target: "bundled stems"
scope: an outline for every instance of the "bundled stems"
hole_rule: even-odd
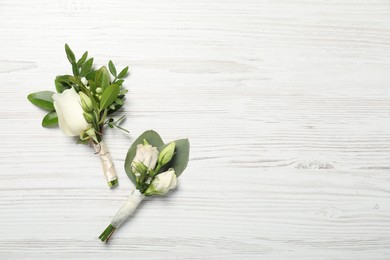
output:
[[[114,232],[115,232],[116,228],[110,224],[103,232],[99,237],[99,239],[103,242],[108,242],[108,241]]]

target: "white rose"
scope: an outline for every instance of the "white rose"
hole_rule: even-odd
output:
[[[136,171],[135,167],[135,163],[136,163],[140,162],[144,164],[149,171],[154,169],[156,166],[159,154],[159,152],[156,147],[154,147],[149,144],[138,144],[137,147],[136,154],[133,160],[132,165],[132,169],[134,173]]]
[[[171,168],[167,171],[159,174],[154,178],[152,182],[148,188],[144,193],[144,195],[163,195],[167,193],[170,190],[175,188],[177,184],[177,178],[175,172],[175,170]]]
[[[79,94],[72,88],[66,90],[59,94],[60,93],[53,94],[54,105],[58,118],[59,126],[63,133],[68,136],[77,136],[90,127],[90,125],[85,119],[83,115],[84,112],[81,106],[81,102]]]

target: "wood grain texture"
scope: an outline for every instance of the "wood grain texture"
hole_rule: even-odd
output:
[[[390,0],[297,1],[221,1],[80,1],[22,1],[0,0],[0,105],[0,229],[0,259],[53,259],[57,258],[96,259],[110,258],[129,259],[390,259]],[[100,66],[111,58],[119,67],[130,66],[131,74],[126,83],[129,93],[123,114],[129,116],[124,126],[132,131],[129,135],[115,131],[107,131],[106,140],[119,173],[120,187],[110,191],[105,184],[98,159],[89,147],[78,145],[55,129],[40,128],[43,112],[29,104],[26,97],[29,92],[52,89],[54,76],[70,71],[62,48],[66,41],[79,56],[87,49]],[[166,197],[147,199],[134,216],[118,231],[110,244],[103,244],[97,239],[127,195],[131,185],[123,169],[125,155],[132,141],[146,129],[155,129],[167,140],[188,137],[191,142],[191,156],[188,169],[180,178],[179,188]]]

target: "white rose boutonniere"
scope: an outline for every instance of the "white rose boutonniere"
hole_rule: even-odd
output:
[[[126,67],[118,73],[112,61],[108,61],[108,70],[105,65],[98,69],[93,68],[93,58],[88,58],[88,52],[84,53],[78,61],[70,48],[66,43],[65,51],[72,68],[73,75],[58,75],[55,80],[55,85],[57,93],[50,91],[43,91],[32,93],[28,96],[28,100],[35,105],[49,112],[42,121],[42,127],[53,127],[58,126],[65,135],[70,136],[78,136],[78,143],[89,144],[94,147],[96,152],[100,157],[103,168],[103,171],[109,186],[113,187],[118,183],[117,176],[112,160],[106,145],[103,141],[103,131],[107,126],[110,128],[117,128],[126,131],[120,125],[124,118],[124,116],[116,120],[111,117],[116,111],[124,105],[124,100],[127,90],[123,88],[124,79],[127,75],[128,71],[128,67]]]

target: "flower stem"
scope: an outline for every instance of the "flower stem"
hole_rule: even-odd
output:
[[[114,188],[118,183],[118,179],[115,179],[115,180],[108,182],[108,186],[111,188]]]
[[[103,242],[108,242],[108,241],[114,232],[115,232],[116,228],[110,224],[103,232],[99,237],[99,239]]]

